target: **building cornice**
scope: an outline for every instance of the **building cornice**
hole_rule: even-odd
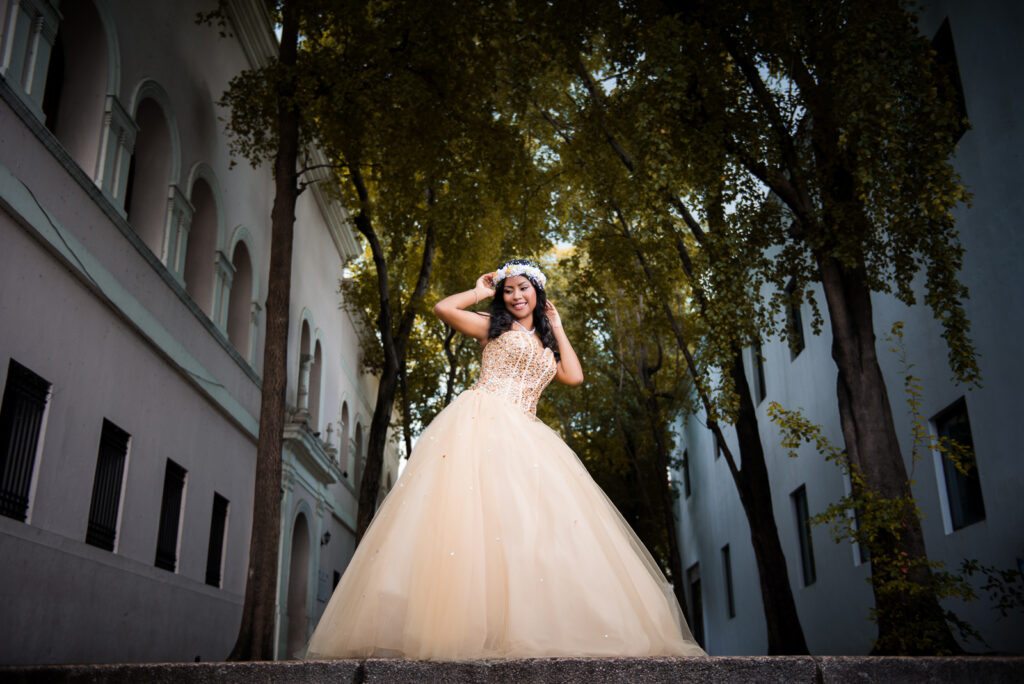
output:
[[[318,147],[312,146],[306,151],[307,166],[315,170],[309,172],[313,197],[320,211],[339,256],[343,264],[359,255],[362,251],[355,237],[347,209],[322,186],[334,182],[333,173],[328,167],[327,155]],[[265,3],[260,0],[226,0],[225,5],[229,20],[252,68],[266,66],[276,58],[278,51],[278,41],[273,29],[273,22]]]

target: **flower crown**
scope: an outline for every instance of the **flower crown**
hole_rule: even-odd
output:
[[[527,276],[544,289],[546,282],[546,277],[538,267],[529,264],[511,263],[500,268],[493,274],[493,282],[498,283],[510,277],[521,275]]]

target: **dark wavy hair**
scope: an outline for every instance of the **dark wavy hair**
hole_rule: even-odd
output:
[[[533,324],[539,338],[544,346],[552,350],[556,360],[560,362],[560,354],[553,330],[545,313],[545,309],[547,300],[546,293],[542,285],[529,275],[523,274],[532,284],[536,293],[536,303],[533,313]],[[503,296],[504,279],[494,283],[495,294],[490,307],[490,326],[487,339],[494,339],[512,328],[513,318],[511,311],[506,307]],[[499,268],[503,268],[511,265],[526,265],[539,268],[536,264],[528,260],[520,259],[513,259],[502,264]]]

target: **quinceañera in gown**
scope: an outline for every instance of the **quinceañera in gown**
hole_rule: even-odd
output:
[[[544,294],[545,277],[536,265],[517,259],[480,278],[473,290],[449,296],[434,307],[441,320],[484,343],[479,381],[445,408],[422,433],[398,482],[383,501],[326,608],[308,646],[306,658],[396,657],[443,660],[561,656],[668,656],[705,655],[690,634],[670,585],[645,547],[572,450],[535,415],[537,399],[552,378],[574,386],[583,383],[582,371],[555,310]],[[464,310],[489,296],[494,296],[490,316]]]

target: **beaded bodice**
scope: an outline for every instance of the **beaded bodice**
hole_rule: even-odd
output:
[[[535,414],[538,400],[544,388],[549,384],[556,374],[556,364],[552,350],[541,347],[533,334],[510,329],[498,337],[488,341],[483,350],[480,377],[472,389],[485,391],[502,397],[516,404],[529,414]]]

